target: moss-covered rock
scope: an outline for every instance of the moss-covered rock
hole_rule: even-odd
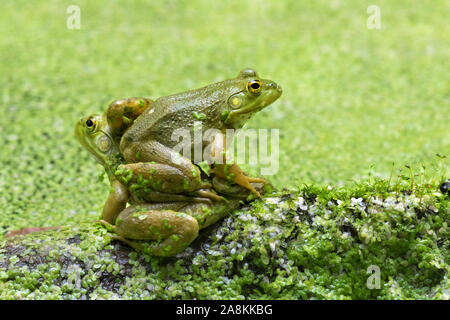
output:
[[[305,187],[298,191],[284,191],[267,196],[263,201],[255,201],[244,206],[219,223],[203,231],[198,239],[187,250],[172,258],[157,258],[139,254],[124,244],[111,240],[106,230],[97,224],[88,223],[14,237],[0,243],[0,299],[130,299],[193,299],[389,299],[393,298],[448,299],[450,286],[448,275],[449,265],[448,197],[439,192],[375,192],[366,188],[340,189]],[[367,271],[378,267],[380,271],[379,289],[370,284],[374,275]]]

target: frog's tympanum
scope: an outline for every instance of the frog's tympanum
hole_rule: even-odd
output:
[[[251,115],[277,99],[281,93],[281,88],[272,81],[260,79],[252,69],[245,69],[234,79],[228,80],[196,90],[161,98],[155,101],[143,98],[132,98],[113,102],[104,114],[83,118],[76,124],[75,133],[81,144],[104,166],[111,184],[112,190],[104,206],[101,223],[118,234],[114,238],[125,242],[137,250],[160,256],[171,256],[185,249],[197,236],[199,230],[214,223],[239,206],[240,201],[248,197],[250,191],[258,195],[264,188],[266,180],[248,177],[237,165],[217,165],[214,169],[214,177],[206,177],[190,159],[181,157],[181,161],[172,162],[173,150],[173,141],[169,140],[171,130],[179,127],[191,129],[200,112],[208,116],[202,117],[204,127],[224,130],[228,128],[240,128]],[[229,185],[229,173],[236,184]],[[222,152],[219,147],[211,152]]]

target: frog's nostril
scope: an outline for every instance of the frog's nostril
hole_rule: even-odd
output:
[[[282,87],[276,83],[274,82],[269,82],[267,85],[268,88],[271,89],[275,89],[279,92],[281,93],[282,91]]]

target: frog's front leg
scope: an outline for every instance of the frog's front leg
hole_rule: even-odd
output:
[[[213,187],[215,191],[219,194],[223,194],[227,197],[236,198],[243,200],[247,199],[251,192],[246,188],[245,188],[240,185],[222,178],[215,176],[212,180]],[[263,194],[267,191],[265,186],[269,185],[269,190],[273,188],[269,182],[265,180],[261,181],[251,183],[251,185],[258,193]]]
[[[260,194],[254,187],[251,183],[262,183],[266,184],[268,183],[265,179],[259,178],[254,178],[247,175],[244,172],[236,163],[228,164],[226,162],[225,137],[222,133],[218,133],[214,138],[212,142],[211,149],[211,155],[213,159],[221,159],[220,163],[215,163],[213,171],[216,176],[233,182],[241,186],[250,191],[260,198],[262,198]]]
[[[184,213],[178,212],[171,210],[155,210],[138,205],[136,206],[131,206],[122,211],[117,218],[114,226],[106,221],[101,221],[102,224],[113,231],[120,237],[119,239],[129,244],[134,248],[140,251],[147,251],[149,254],[157,256],[172,256],[184,250],[198,235],[199,226],[196,219]],[[157,240],[153,243],[147,242],[150,240]]]
[[[257,178],[251,177],[245,174],[243,170],[235,163],[231,164],[216,164],[214,168],[214,172],[217,177],[231,181],[241,186],[250,191],[258,197],[261,198],[261,194],[255,189],[252,183],[258,183],[269,184],[266,180],[262,178]]]
[[[111,183],[111,187],[112,189],[107,199],[103,208],[102,215],[102,219],[113,225],[117,217],[125,208],[127,204],[129,197],[129,192],[127,188],[121,183],[117,180],[113,180]]]

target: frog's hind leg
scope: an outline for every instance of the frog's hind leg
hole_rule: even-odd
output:
[[[131,169],[131,171],[141,175],[145,180],[151,180],[154,190],[162,192],[173,193],[180,193],[191,192],[202,188],[203,184],[200,169],[187,158],[182,156],[177,152],[170,148],[156,141],[143,141],[137,140],[132,136],[139,134],[133,131],[141,129],[138,125],[141,123],[135,123],[129,130],[125,132],[121,140],[120,147],[121,152],[127,164],[118,167],[119,172],[125,169]]]
[[[122,211],[117,220],[113,230],[121,237],[128,241],[130,245],[137,250],[142,251],[155,256],[172,256],[182,251],[198,236],[199,226],[196,219],[184,213],[178,212],[171,210],[150,210],[144,207],[132,206]],[[148,240],[156,240],[155,242]]]

